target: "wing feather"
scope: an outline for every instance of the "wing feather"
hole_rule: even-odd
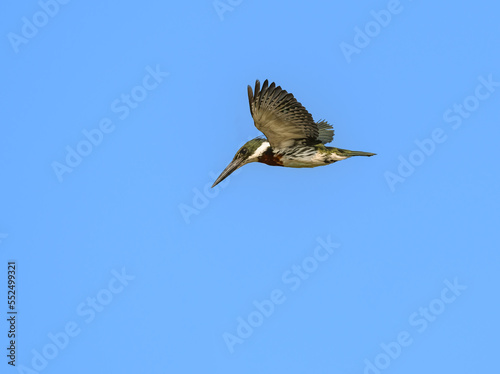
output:
[[[325,122],[315,123],[311,114],[294,97],[294,96],[273,83],[269,84],[268,80],[265,80],[261,88],[260,81],[256,80],[254,92],[248,85],[248,94],[250,109],[256,127],[264,133],[273,148],[278,149],[289,147],[299,142],[320,142],[324,143],[333,140],[333,131],[330,126]]]

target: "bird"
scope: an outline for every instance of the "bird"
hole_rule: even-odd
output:
[[[245,165],[252,162],[258,162],[273,166],[277,166],[297,168],[309,168],[326,165],[355,156],[375,156],[375,153],[349,150],[325,146],[325,144],[332,142],[334,135],[333,127],[324,120],[315,122],[312,116],[301,103],[297,101],[293,95],[274,83],[269,84],[266,78],[261,88],[260,81],[256,80],[254,92],[248,84],[248,95],[250,111],[253,118],[255,127],[263,133],[265,137],[259,136],[249,141],[239,149],[230,163],[213,183],[212,188],[220,183],[236,170]]]

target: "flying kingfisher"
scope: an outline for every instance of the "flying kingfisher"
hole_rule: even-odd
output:
[[[300,168],[327,165],[354,156],[374,156],[374,153],[356,151],[324,146],[333,140],[334,132],[333,128],[325,121],[314,122],[312,115],[289,93],[273,82],[270,86],[267,79],[260,87],[260,81],[256,79],[255,92],[248,85],[248,95],[251,113],[255,125],[266,137],[258,137],[249,141],[239,149],[231,162],[223,171],[213,184],[212,188],[218,184],[243,165],[253,162],[260,162],[268,165]]]

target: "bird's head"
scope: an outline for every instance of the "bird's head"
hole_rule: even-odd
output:
[[[258,161],[259,156],[263,154],[267,149],[269,144],[265,138],[258,137],[249,141],[238,150],[230,164],[227,166],[216,180],[212,186],[212,188],[221,182],[237,169],[244,165],[249,163]]]

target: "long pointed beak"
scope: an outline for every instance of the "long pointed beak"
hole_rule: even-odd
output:
[[[225,179],[232,173],[240,167],[244,165],[244,163],[242,159],[236,159],[231,162],[223,171],[216,180],[212,186],[212,188],[214,187]]]

